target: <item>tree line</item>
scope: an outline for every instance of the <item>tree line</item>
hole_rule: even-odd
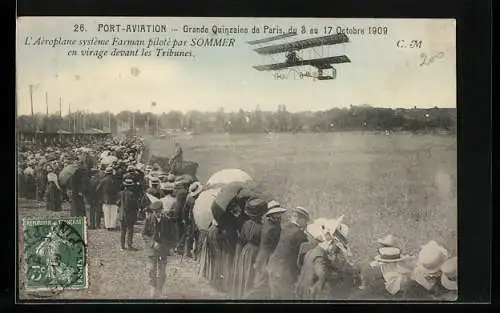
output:
[[[186,113],[175,111],[159,114],[124,111],[114,114],[108,112],[98,113],[75,112],[64,116],[58,115],[22,115],[17,117],[17,127],[19,131],[34,131],[55,132],[62,130],[73,132],[81,132],[93,128],[115,133],[134,129],[135,132],[157,134],[167,129],[174,130],[191,131],[195,133],[219,133],[223,132],[236,133],[303,132],[351,131],[435,131],[456,132],[456,108],[440,108],[436,107],[424,109],[417,108],[405,109],[380,108],[367,105],[353,106],[346,108],[333,108],[329,110],[312,112],[308,111],[293,113],[288,111],[285,105],[280,105],[276,111],[262,111],[257,107],[251,111],[225,112],[222,108],[215,112],[190,111]]]

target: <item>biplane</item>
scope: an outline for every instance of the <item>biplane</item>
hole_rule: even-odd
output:
[[[337,34],[312,38],[261,47],[254,49],[259,55],[272,55],[281,53],[285,53],[285,58],[284,62],[262,65],[253,66],[256,70],[263,71],[278,71],[283,69],[296,67],[311,66],[317,69],[317,73],[313,74],[308,72],[299,74],[304,77],[311,77],[320,80],[330,80],[336,78],[336,71],[332,64],[351,63],[350,59],[345,55],[332,56],[310,59],[304,59],[299,56],[298,51],[310,48],[339,44],[349,42],[349,38],[342,32]],[[253,45],[261,44],[294,36],[298,34],[293,32],[271,37],[261,39],[247,42],[248,44]],[[329,70],[333,71],[331,75],[324,74],[324,70]]]

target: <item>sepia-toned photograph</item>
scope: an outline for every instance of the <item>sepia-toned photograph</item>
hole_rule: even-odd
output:
[[[16,98],[17,286],[20,300],[189,300],[196,301],[309,300],[457,301],[458,292],[457,243],[457,143],[456,22],[452,19],[307,18],[129,17],[19,17],[16,26]]]

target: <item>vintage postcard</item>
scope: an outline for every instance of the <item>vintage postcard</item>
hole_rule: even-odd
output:
[[[23,17],[17,19],[16,80],[17,178],[19,246],[18,282],[20,299],[95,300],[159,299],[180,300],[364,300],[453,301],[457,299],[457,193],[456,22],[450,19],[201,18],[187,17]]]

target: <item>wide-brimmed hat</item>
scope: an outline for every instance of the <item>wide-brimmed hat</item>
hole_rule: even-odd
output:
[[[377,242],[382,245],[386,247],[395,247],[396,245],[396,241],[395,237],[391,234],[389,234],[385,236],[385,237],[377,239]]]
[[[344,217],[344,215],[341,215],[339,218],[335,219],[328,219],[325,224],[325,227],[328,232],[333,236],[336,230],[339,228],[343,221]]]
[[[375,256],[375,261],[382,263],[390,263],[399,262],[409,257],[405,255],[401,255],[401,249],[400,249],[396,247],[383,247],[378,249],[378,255]]]
[[[252,199],[248,201],[245,205],[245,209],[244,210],[246,214],[250,217],[258,217],[263,215],[267,210],[267,202],[261,199],[255,198],[257,199]]]
[[[270,210],[274,208],[279,208],[281,206],[279,202],[275,200],[271,200],[267,205],[269,211]]]
[[[173,183],[168,182],[166,183],[160,183],[160,189],[168,191],[173,191],[175,186],[174,185]]]
[[[431,240],[426,244],[422,246],[421,250],[418,255],[417,259],[417,263],[425,273],[429,274],[433,274],[439,272],[441,267],[448,258],[448,253],[445,248],[441,246],[435,241]]]
[[[133,180],[133,179],[128,178],[124,180],[123,185],[126,186],[133,186],[135,184]]]
[[[312,222],[312,223],[308,225],[306,229],[309,234],[316,240],[320,242],[322,242],[326,240],[326,235],[327,233],[325,227],[325,221],[323,221],[327,219],[317,219]]]
[[[165,177],[167,177],[167,181],[170,182],[174,182],[176,177],[176,176],[172,174],[169,174]]]
[[[189,194],[194,197],[198,195],[202,192],[203,187],[201,183],[199,182],[193,182],[189,187]]]
[[[287,211],[287,209],[280,207],[275,207],[270,209],[263,215],[265,216],[269,216],[275,214],[281,214]]]
[[[442,275],[441,276],[441,283],[443,287],[449,290],[458,290],[457,269],[457,257],[453,257],[444,262],[441,268]]]
[[[291,213],[296,213],[302,216],[308,220],[309,222],[311,219],[309,212],[305,208],[298,206],[290,210],[293,212]]]

